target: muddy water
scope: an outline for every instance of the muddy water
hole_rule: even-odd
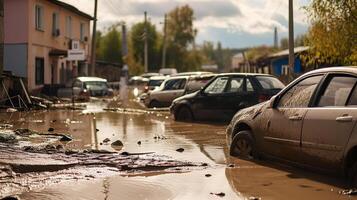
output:
[[[200,168],[174,173],[159,172],[119,175],[87,180],[83,179],[71,181],[24,193],[19,196],[23,199],[222,199],[247,199],[251,197],[266,199],[351,199],[351,197],[340,195],[339,192],[344,186],[343,182],[339,180],[274,163],[266,162],[255,163],[228,157],[225,139],[225,124],[207,124],[174,122],[167,112],[146,111],[135,106],[131,109],[115,111],[102,111],[106,104],[102,102],[97,102],[88,106],[86,111],[43,111],[24,114],[20,113],[0,115],[0,120],[12,124],[16,127],[28,128],[46,132],[50,126],[57,132],[71,133],[75,140],[67,144],[71,147],[78,148],[93,148],[104,149],[112,151],[117,150],[133,153],[140,153],[153,152],[159,155],[164,155],[177,160],[206,163],[210,166],[206,168]],[[113,149],[110,144],[114,140],[121,140],[124,145],[123,149]],[[110,139],[109,144],[103,143],[104,139]],[[183,152],[177,152],[177,148],[184,148]],[[214,195],[223,192],[224,196]],[[205,177],[208,173],[211,177]]]

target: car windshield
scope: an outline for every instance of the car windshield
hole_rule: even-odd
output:
[[[197,78],[189,80],[186,86],[186,93],[192,93],[198,90],[199,90],[205,86],[212,78],[213,77],[205,77],[203,78]]]
[[[266,76],[257,76],[256,78],[260,84],[263,88],[264,89],[270,90],[279,89],[283,89],[285,86],[281,81],[274,77]]]
[[[87,81],[89,82],[85,82],[84,85],[86,89],[95,88],[107,88],[108,86],[106,82],[100,81]]]

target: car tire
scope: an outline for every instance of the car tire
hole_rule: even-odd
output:
[[[161,105],[160,104],[158,101],[154,100],[150,101],[150,102],[148,107],[151,108],[157,108]]]
[[[230,146],[230,155],[233,156],[242,158],[247,159],[252,159],[255,157],[256,153],[255,148],[255,144],[254,140],[250,131],[241,131],[234,136],[232,142]]]
[[[191,111],[187,106],[184,106],[180,108],[179,109],[175,115],[175,120],[178,121],[182,121],[189,122],[193,121],[193,115]]]
[[[356,188],[357,188],[357,161],[355,161],[351,168],[350,168],[348,176],[349,182],[351,186],[351,187]]]

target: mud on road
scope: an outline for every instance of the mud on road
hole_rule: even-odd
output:
[[[356,197],[340,194],[345,188],[344,181],[276,163],[246,161],[230,157],[227,151],[225,136],[226,124],[188,123],[174,122],[166,110],[145,110],[131,99],[129,108],[116,107],[106,101],[97,101],[87,104],[86,109],[81,111],[61,110],[5,113],[0,114],[1,132],[11,136],[16,129],[28,129],[36,132],[20,136],[15,134],[14,143],[0,143],[0,198],[10,195],[17,195],[22,199],[288,199],[350,199]],[[70,141],[60,141],[64,135],[69,137]]]

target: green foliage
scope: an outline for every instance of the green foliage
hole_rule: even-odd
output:
[[[118,26],[117,27],[116,25],[109,28],[107,33],[102,36],[102,34],[99,34],[97,39],[96,48],[97,60],[101,60],[109,62],[119,63],[123,63],[121,51],[121,35],[119,31],[117,30]]]
[[[313,0],[310,5],[306,8],[309,14],[310,20],[312,24],[307,37],[307,45],[311,46],[309,53],[305,59],[311,65],[357,65],[357,11],[356,0]]]
[[[155,25],[154,25],[149,22],[147,22],[146,27],[147,25],[148,49],[148,63],[149,71],[157,71],[161,65],[160,60],[161,56],[160,51],[160,47],[159,34],[157,33]],[[141,23],[134,24],[132,28],[131,27],[131,32],[130,37],[132,45],[132,52],[131,52],[133,57],[140,65],[144,66],[144,49],[145,27],[145,23],[143,22],[139,22]]]

